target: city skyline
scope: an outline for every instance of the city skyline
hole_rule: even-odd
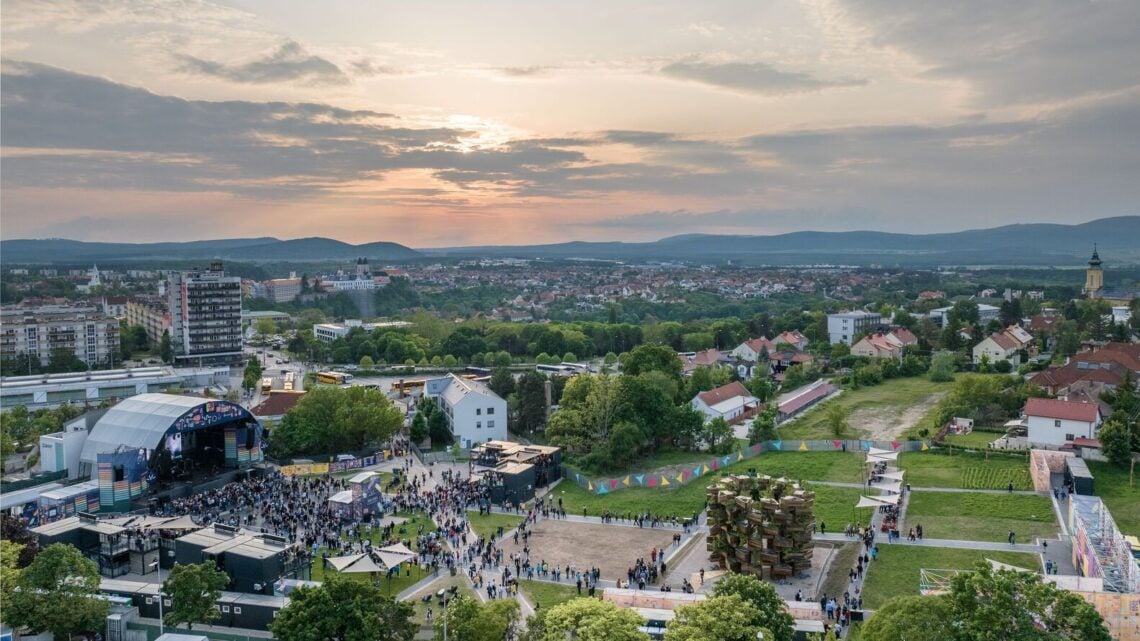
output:
[[[125,0],[75,5],[15,0],[3,5],[2,236],[147,241],[233,237],[328,237],[351,242],[388,240],[414,247],[529,244],[573,240],[650,240],[690,232],[773,234],[799,230],[941,232],[1025,222],[1074,222],[1139,213],[1140,43],[1132,35],[1140,6],[1129,2],[1002,4],[776,2],[699,5],[684,2],[523,4],[420,3],[152,2]]]

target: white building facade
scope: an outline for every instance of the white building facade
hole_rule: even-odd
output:
[[[829,341],[832,345],[840,343],[851,345],[856,336],[868,333],[878,326],[882,324],[882,316],[877,313],[860,310],[853,310],[827,315]]]
[[[425,391],[430,396],[434,396],[438,405],[446,415],[455,441],[464,449],[492,440],[506,440],[508,436],[508,418],[506,401],[496,394],[485,384],[450,374],[445,378],[429,381]]]
[[[1078,438],[1097,439],[1102,418],[1097,404],[1056,399],[1030,398],[1026,404],[1025,411],[1029,440],[1032,444],[1062,446]]]

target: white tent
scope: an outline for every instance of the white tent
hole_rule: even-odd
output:
[[[896,483],[882,484],[878,484],[871,486],[883,491],[891,493],[896,494],[900,493],[901,489],[901,483],[895,482]]]
[[[855,508],[876,507],[880,507],[883,503],[877,499],[872,497],[861,496],[859,502],[856,504]]]
[[[387,568],[377,563],[367,554],[355,554],[337,557],[331,557],[326,560],[338,571],[344,573],[371,573],[386,572]]]
[[[902,481],[903,479],[904,471],[898,471],[887,472],[877,475],[881,478],[897,481]]]
[[[893,453],[893,450],[882,449],[880,448],[871,447],[868,451],[868,455],[880,455]]]
[[[900,502],[900,495],[896,494],[893,495],[877,497],[879,501],[885,504],[896,505]]]
[[[868,455],[865,462],[868,463],[891,462],[897,460],[898,454],[897,452],[890,452],[890,453],[878,455]]]

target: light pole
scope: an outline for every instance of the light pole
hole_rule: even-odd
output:
[[[160,635],[164,634],[164,624],[163,599],[166,595],[163,591],[162,569],[160,565],[160,561],[157,560],[149,564],[158,571],[159,575],[158,603],[159,607],[159,619]]]

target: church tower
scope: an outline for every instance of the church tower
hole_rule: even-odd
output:
[[[1086,282],[1083,291],[1084,295],[1088,298],[1099,298],[1103,289],[1103,271],[1101,265],[1101,261],[1094,243],[1094,251],[1088,263],[1089,266],[1086,272]]]

